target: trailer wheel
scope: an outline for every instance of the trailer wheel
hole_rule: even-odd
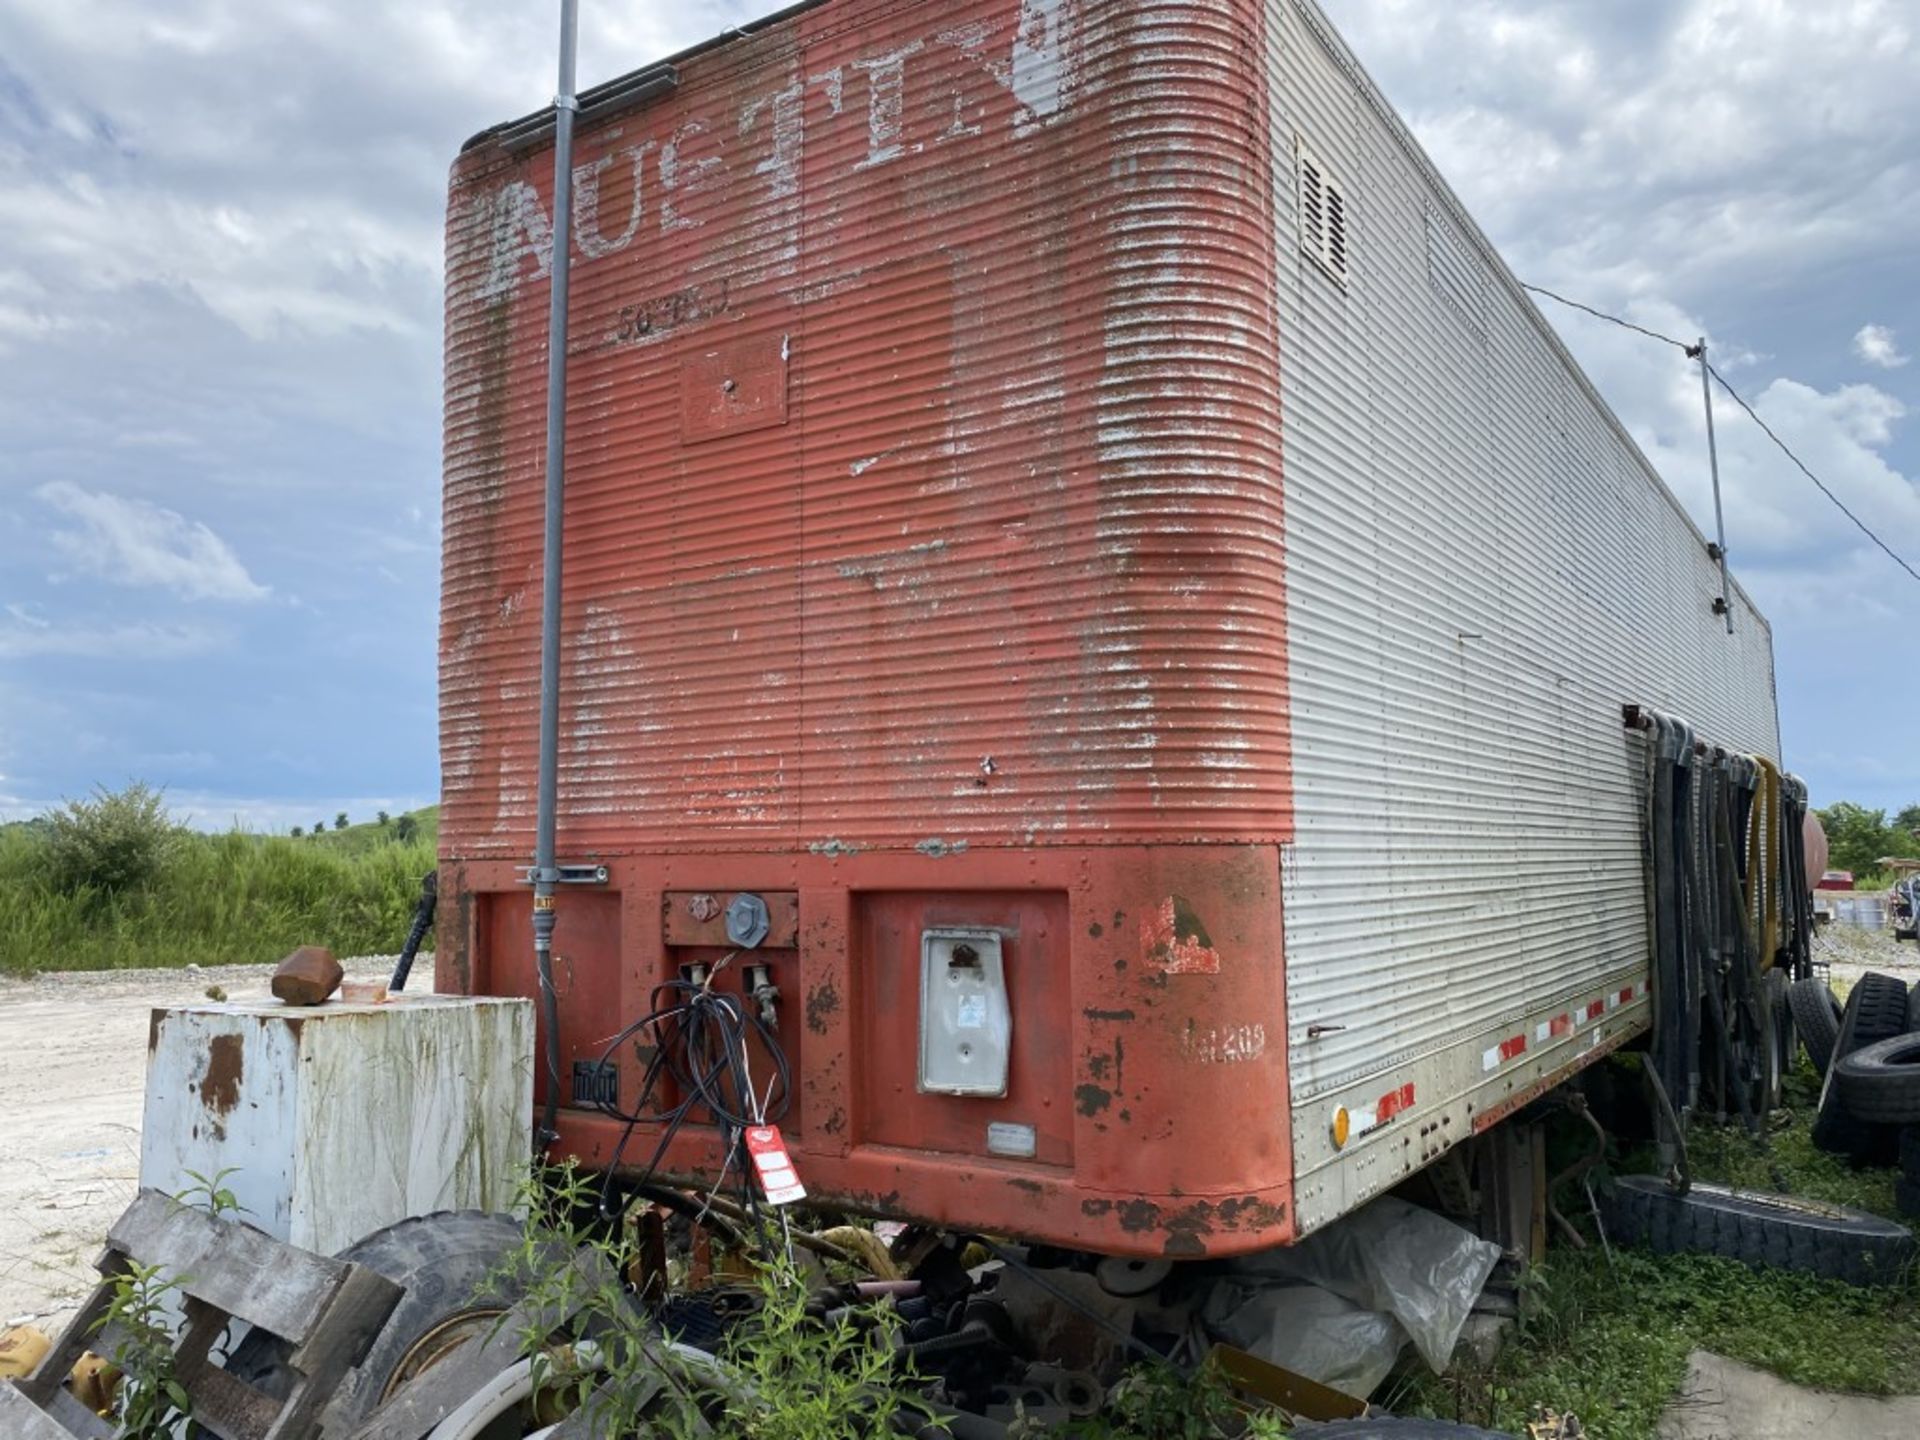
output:
[[[1756,1266],[1794,1270],[1860,1285],[1891,1285],[1900,1276],[1914,1249],[1911,1231],[1897,1223],[1863,1212],[1787,1196],[1733,1190],[1723,1186],[1695,1183],[1685,1195],[1674,1195],[1663,1179],[1653,1176],[1617,1177],[1609,1200],[1610,1228],[1618,1240],[1646,1244],[1657,1253],[1701,1253],[1718,1255]]]
[[[504,1262],[523,1242],[523,1229],[511,1216],[465,1210],[411,1218],[369,1235],[338,1256],[366,1266],[402,1286],[403,1296],[359,1367],[338,1390],[334,1417],[343,1422],[361,1420],[410,1379],[428,1369],[471,1333],[483,1332],[518,1299],[523,1286],[510,1279],[498,1279]],[[271,1396],[284,1396],[291,1380],[284,1341],[257,1331],[240,1342],[225,1368]],[[496,1281],[485,1295],[478,1293],[490,1278]]]
[[[1818,1075],[1824,1079],[1830,1065],[1838,1035],[1840,1017],[1837,1003],[1828,985],[1822,980],[1810,978],[1793,982],[1788,988],[1787,999],[1793,1018],[1794,1027]]]
[[[1855,1051],[1836,1062],[1835,1083],[1842,1104],[1855,1119],[1878,1125],[1906,1125],[1920,1123],[1920,1036],[1901,1034]]]

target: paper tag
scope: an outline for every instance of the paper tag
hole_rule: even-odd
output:
[[[987,998],[983,993],[959,996],[955,1020],[956,1028],[967,1029],[981,1029],[986,1027],[988,1015]]]
[[[799,1180],[778,1127],[749,1127],[745,1133],[746,1145],[761,1186],[770,1204],[780,1207],[805,1199],[806,1191]]]

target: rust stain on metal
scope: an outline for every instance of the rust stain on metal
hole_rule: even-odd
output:
[[[1207,1013],[1285,1035],[1276,847],[1293,836],[1275,161],[1264,0],[955,0],[936,6],[831,0],[679,59],[676,91],[579,129],[575,219],[560,847],[610,866],[603,908],[570,894],[555,946],[579,963],[562,999],[561,1033],[604,1035],[712,933],[685,910],[666,928],[649,908],[665,894],[792,894],[807,913],[782,964],[781,1026],[804,1104],[791,1142],[810,1189],[845,1205],[1119,1253],[1159,1254],[1165,1232],[1121,1225],[1107,1193],[1195,1194],[1291,1197],[1286,1064],[1277,1044],[1237,1068],[1186,1064],[1171,1003],[1213,955]],[[455,163],[448,208],[441,691],[442,843],[457,912],[437,975],[447,991],[533,994],[519,864],[533,839],[536,718],[544,346],[554,230],[550,146],[511,150],[483,138]],[[1034,1129],[1036,1156],[1016,1167],[989,1152],[981,1102],[916,1091],[921,934],[954,925],[1004,933],[1014,1055],[993,1119]],[[619,1121],[566,1111],[564,1150],[605,1164],[621,1149]],[[718,1151],[691,1127],[671,1142],[662,1171],[711,1183]],[[1141,949],[1133,939],[1168,896],[1192,903]],[[1247,1249],[1285,1237],[1239,1230],[1205,1243]],[[1246,1147],[1193,1144],[1214,1130],[1259,1137]]]
[[[808,993],[805,1005],[807,1028],[815,1034],[826,1034],[829,1027],[829,1019],[840,1007],[840,997],[832,982],[828,979],[813,987]]]
[[[1097,1084],[1087,1083],[1077,1086],[1075,1090],[1076,1108],[1079,1114],[1086,1117],[1092,1117],[1107,1109],[1112,1103],[1112,1093],[1107,1089]]]
[[[240,1085],[243,1077],[244,1055],[241,1038],[237,1035],[218,1035],[209,1042],[207,1065],[198,1088],[202,1103],[212,1115],[224,1117],[238,1105]]]

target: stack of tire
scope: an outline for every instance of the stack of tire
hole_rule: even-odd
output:
[[[1895,976],[1869,972],[1856,984],[1842,1008],[1822,980],[1797,981],[1788,992],[1797,1032],[1824,1084],[1812,1136],[1818,1148],[1844,1156],[1857,1165],[1900,1163],[1904,1174],[1896,1187],[1901,1214],[1920,1217],[1920,984],[1912,992]]]

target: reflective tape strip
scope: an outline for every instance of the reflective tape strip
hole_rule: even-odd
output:
[[[1356,1137],[1384,1124],[1413,1107],[1416,1096],[1415,1084],[1408,1083],[1380,1098],[1372,1109],[1352,1112],[1350,1120],[1350,1133]]]
[[[1527,1046],[1527,1040],[1524,1033],[1510,1037],[1483,1053],[1483,1068],[1487,1071],[1492,1071],[1525,1053]]]

